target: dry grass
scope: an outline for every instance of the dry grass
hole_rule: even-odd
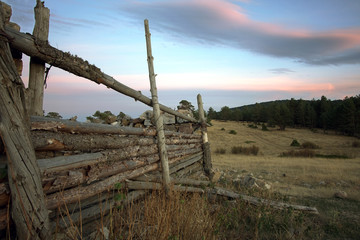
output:
[[[131,204],[126,207],[121,207],[114,211],[114,229],[113,236],[116,239],[202,239],[214,239],[215,235],[214,230],[217,219],[212,216],[208,202],[204,197],[198,194],[190,194],[171,191],[169,196],[166,196],[165,191],[154,191],[146,197],[144,201]]]
[[[209,139],[212,149],[222,148],[226,149],[227,154],[213,154],[212,157],[214,168],[222,170],[245,170],[252,173],[256,176],[260,175],[273,185],[273,191],[277,191],[284,194],[303,197],[306,196],[331,198],[335,191],[342,190],[346,191],[351,199],[360,200],[360,152],[358,148],[353,148],[352,143],[357,139],[349,137],[329,134],[323,134],[320,130],[315,133],[306,129],[293,129],[287,128],[286,131],[279,131],[273,128],[269,128],[269,131],[262,131],[259,129],[249,128],[246,123],[236,122],[228,122],[212,121],[213,126],[208,129],[209,135]],[[281,153],[294,150],[290,145],[293,139],[297,139],[300,143],[309,142],[316,144],[321,149],[315,149],[316,153],[326,155],[350,156],[350,159],[334,158],[308,158],[300,157],[296,158],[288,157],[280,157]],[[260,148],[258,156],[248,156],[231,154],[231,148],[242,144],[246,144],[247,141]],[[239,133],[236,135],[232,135],[220,130],[222,128],[229,129],[233,129]]]

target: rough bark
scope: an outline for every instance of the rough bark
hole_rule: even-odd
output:
[[[141,137],[130,137],[115,135],[84,134],[75,134],[55,132],[43,131],[32,131],[31,134],[32,139],[35,150],[40,151],[59,151],[64,150],[71,151],[75,150],[84,151],[92,151],[104,149],[119,149],[137,145],[145,146],[150,145],[155,145],[155,139],[151,138]]]
[[[20,78],[13,62],[9,46],[6,38],[0,35],[0,134],[5,146],[8,162],[8,171],[9,185],[11,190],[12,206],[11,213],[16,226],[18,237],[20,239],[49,239],[49,221],[47,209],[45,207],[45,202],[40,177],[40,172],[36,160],[35,153],[32,146],[30,135],[30,127],[24,105],[24,86]],[[0,11],[0,31],[3,32],[3,26],[2,11]]]

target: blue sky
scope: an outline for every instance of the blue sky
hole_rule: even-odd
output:
[[[47,0],[44,5],[50,9],[50,26],[49,43],[54,46],[82,57],[119,81],[137,90],[150,97],[143,20],[148,18],[152,35],[152,45],[160,102],[174,109],[183,98],[196,105],[196,93],[202,93],[205,109],[212,107],[218,111],[224,106],[234,107],[259,102],[291,98],[318,99],[323,95],[331,99],[339,99],[360,94],[360,0],[317,0],[313,1],[265,0],[150,0],[136,1],[124,0],[120,1],[112,0],[99,1],[91,0]],[[122,111],[134,117],[138,116],[148,107],[129,98],[87,80],[73,76],[53,67],[49,75],[45,98],[44,108],[46,112],[56,111],[65,117],[77,115],[81,118],[91,115],[97,110],[109,110],[116,114]],[[21,26],[21,31],[31,33],[34,25],[33,9],[36,0],[6,0],[13,8],[13,16],[11,20]],[[28,73],[28,58],[24,57],[24,67],[23,80],[27,83]]]

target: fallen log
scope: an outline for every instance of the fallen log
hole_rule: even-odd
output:
[[[245,201],[249,203],[257,206],[264,205],[268,205],[272,207],[277,209],[292,208],[292,209],[306,212],[314,214],[319,214],[317,208],[313,207],[304,206],[300,205],[296,205],[285,203],[269,200],[248,196],[243,194],[239,194],[229,190],[218,187],[216,187],[212,189],[208,189],[208,193],[215,194],[224,196],[235,199],[239,199]]]

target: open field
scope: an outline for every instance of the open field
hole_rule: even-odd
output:
[[[213,126],[208,128],[209,140],[211,144],[213,167],[215,171],[215,180],[225,173],[231,186],[231,179],[251,173],[257,178],[265,181],[271,185],[270,193],[279,193],[291,202],[317,207],[320,213],[321,225],[320,229],[325,233],[326,239],[357,239],[352,237],[360,234],[359,224],[360,220],[360,147],[353,147],[353,142],[358,143],[360,140],[353,137],[342,136],[331,133],[324,134],[321,130],[313,131],[306,129],[300,129],[288,128],[284,131],[280,131],[275,128],[271,128],[263,132],[260,124],[255,128],[248,127],[250,123],[224,121],[212,121]],[[298,151],[302,148],[289,146],[295,138],[301,144],[308,141],[316,144],[319,148],[311,150],[320,155],[311,158],[303,157],[280,157],[281,153],[293,150]],[[254,145],[260,149],[256,156],[252,155],[232,154],[231,149],[238,146],[249,147]],[[334,198],[334,193],[344,191],[348,194],[345,199]]]
[[[272,183],[273,190],[289,195],[299,196],[330,197],[338,190],[342,190],[347,192],[350,198],[360,201],[360,148],[351,147],[354,141],[360,141],[355,138],[330,134],[324,134],[320,131],[315,133],[307,129],[298,129],[288,128],[284,131],[279,131],[274,128],[270,128],[269,131],[262,131],[260,125],[258,129],[250,128],[247,123],[237,122],[228,122],[212,121],[213,126],[208,129],[209,133],[209,140],[211,144],[213,165],[215,169],[224,170],[235,170],[251,172],[256,176],[259,176]],[[312,158],[298,157],[280,157],[281,153],[300,148],[289,146],[295,138],[300,144],[307,141],[313,142],[321,148],[313,150],[317,153],[327,155],[347,156],[350,158],[332,158],[316,157]],[[238,146],[251,146],[253,145],[259,147],[259,152],[257,156],[240,155],[231,153],[231,148]],[[226,154],[217,154],[216,150],[222,148],[226,150]],[[229,130],[234,130],[238,134],[229,134]]]

